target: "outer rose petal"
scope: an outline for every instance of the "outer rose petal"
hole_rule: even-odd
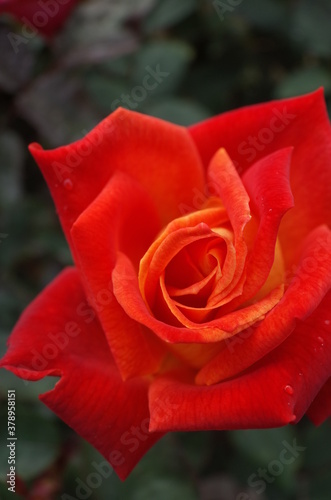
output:
[[[156,337],[141,325],[127,316],[112,293],[112,284],[111,277],[119,249],[124,251],[138,267],[139,258],[147,249],[160,228],[160,223],[156,215],[154,206],[146,192],[137,181],[120,172],[116,172],[100,194],[78,218],[74,224],[71,231],[76,258],[76,264],[80,273],[90,303],[96,310],[116,362],[123,378],[127,378],[131,376],[153,373],[158,367],[166,349],[158,342]]]
[[[48,37],[54,36],[54,34],[66,20],[78,0],[68,0],[63,4],[56,1],[54,7],[50,7],[51,14],[47,13],[46,9],[41,9],[40,1],[36,0],[0,0],[0,13],[9,13],[14,15],[21,23],[27,24],[26,20],[39,32]],[[41,18],[36,15],[41,12],[44,14],[43,18],[48,20],[47,21],[44,26],[40,26]],[[35,21],[35,15],[39,22]]]
[[[325,317],[330,317],[331,294],[328,294],[310,317],[304,322],[297,325],[296,329],[286,341],[262,360],[240,376],[212,386],[196,386],[190,373],[176,373],[171,376],[160,377],[152,383],[149,393],[149,400],[151,415],[150,430],[155,431],[217,429],[239,429],[277,427],[300,420],[331,374],[331,325],[325,323]],[[168,402],[163,414],[163,418],[159,419],[159,410],[155,402],[160,400]]]
[[[197,190],[203,192],[204,186],[204,174],[199,156],[193,141],[185,128],[148,116],[119,108],[104,120],[82,139],[72,144],[46,152],[37,144],[31,144],[30,150],[44,175],[54,199],[63,228],[69,243],[71,243],[70,231],[73,224],[81,213],[90,205],[116,171],[125,173],[140,183],[146,190],[155,204],[158,215],[164,225],[181,214],[180,204],[191,205]]]
[[[149,434],[147,430],[149,418],[147,398],[148,380],[144,378],[139,378],[123,383],[114,363],[100,326],[92,309],[87,307],[86,299],[76,271],[70,268],[61,273],[30,305],[22,315],[9,340],[9,349],[0,364],[17,375],[29,380],[37,380],[47,375],[61,376],[53,390],[41,396],[40,399],[65,422],[100,451],[113,466],[120,477],[124,479],[147,450],[160,438],[160,434]],[[132,427],[138,426],[143,439],[132,438]],[[133,447],[132,439],[137,443]]]
[[[308,417],[312,420],[315,425],[319,425],[325,421],[326,419],[331,417],[331,377],[322,388],[310,407],[307,413]],[[325,322],[329,322],[330,325],[330,320],[325,320]]]
[[[331,250],[331,231],[323,225],[311,233],[306,242],[306,247],[301,259],[295,276],[292,280],[289,287],[283,297],[260,324],[239,336],[233,338],[226,342],[222,351],[209,363],[202,368],[197,377],[196,381],[201,384],[211,384],[234,376],[247,369],[274,349],[286,339],[292,332],[298,319],[303,320],[313,312],[320,303],[331,286],[331,272],[330,268]]]
[[[245,171],[252,163],[277,150],[287,147],[295,147],[291,165],[291,185],[296,207],[286,215],[280,227],[280,237],[287,265],[293,264],[300,252],[300,243],[311,230],[322,224],[331,224],[331,170],[330,166],[331,148],[331,140],[330,125],[323,96],[323,90],[312,93],[301,97],[269,102],[264,104],[249,106],[223,114],[192,126],[189,130],[198,148],[206,169],[211,158],[220,147],[224,147],[241,172]],[[256,146],[252,145],[255,139]]]

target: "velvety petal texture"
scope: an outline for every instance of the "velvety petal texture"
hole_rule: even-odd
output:
[[[136,180],[146,189],[155,205],[156,214],[164,225],[181,214],[180,204],[192,205],[196,189],[203,192],[205,179],[202,164],[195,146],[186,129],[145,115],[119,108],[103,121],[82,139],[72,144],[49,151],[45,151],[37,144],[31,144],[30,150],[45,178],[55,202],[62,225],[69,242],[71,242],[70,230],[77,218],[96,198],[116,171],[124,173]]]
[[[220,147],[224,147],[232,159],[241,175],[257,161],[271,153],[283,148],[289,147],[293,148],[290,177],[295,206],[287,215],[280,228],[280,236],[286,261],[292,265],[300,251],[300,244],[310,231],[320,224],[331,224],[331,210],[329,201],[331,197],[331,169],[326,166],[330,163],[331,149],[330,136],[331,130],[322,89],[315,92],[296,98],[287,99],[249,106],[225,113],[190,127],[190,132],[199,150],[203,162],[206,169],[214,154]]]
[[[112,297],[111,273],[116,260],[117,252],[124,251],[136,265],[164,223],[180,215],[180,202],[191,204],[196,190],[202,190],[204,186],[204,175],[200,159],[191,138],[184,128],[153,118],[119,108],[81,140],[68,146],[49,151],[42,150],[39,145],[31,145],[30,150],[42,170],[53,196],[61,222],[72,250],[75,262],[82,274],[82,281],[91,304],[95,307],[108,339],[114,356],[123,377],[153,372],[157,367],[165,350],[141,325],[131,320]]]
[[[319,424],[322,420],[319,416],[328,417],[330,393],[323,386],[330,376],[331,336],[331,326],[325,323],[325,317],[330,315],[330,293],[306,322],[298,322],[297,328],[290,337],[264,359],[236,378],[208,387],[195,385],[191,373],[176,372],[159,378],[151,385],[149,395],[151,418],[151,430],[159,430],[240,429],[276,427],[300,420],[318,392],[322,389],[322,397],[328,401],[323,413],[320,404],[316,403],[316,413],[310,409]],[[159,398],[170,403],[164,411],[164,419],[153,418],[154,410],[158,416],[156,402]],[[209,411],[202,411],[205,407]]]
[[[147,394],[149,383],[148,379],[141,377],[124,383],[119,374],[108,347],[101,327],[92,308],[88,305],[76,270],[68,268],[59,275],[34,301],[24,312],[11,335],[8,352],[2,360],[0,365],[29,380],[37,380],[47,375],[60,377],[53,390],[41,396],[41,400],[72,428],[96,447],[111,464],[121,478],[125,478],[136,463],[147,450],[161,435],[148,432],[149,415]]]
[[[292,333],[295,328],[297,320],[303,320],[314,311],[331,287],[331,231],[323,225],[314,231],[307,240],[305,250],[299,263],[295,278],[291,282],[284,296],[260,324],[255,324],[247,331],[242,333],[237,337],[233,337],[229,342],[224,344],[222,351],[208,364],[201,370],[197,377],[197,382],[210,384],[234,376],[253,364],[279,345]]]
[[[272,285],[279,284],[284,281],[284,264],[278,261],[283,260],[281,248],[276,248],[279,227],[283,217],[288,210],[292,208],[294,204],[289,177],[292,149],[283,149],[265,157],[252,166],[243,177],[243,182],[250,197],[252,210],[258,222],[256,223],[258,227],[247,263],[247,275],[241,300],[251,299],[262,288],[269,276],[276,257],[278,266],[278,281],[274,279]]]
[[[75,246],[76,264],[81,274],[90,303],[95,307],[108,340],[115,359],[123,377],[153,373],[159,366],[165,349],[149,331],[128,317],[118,303],[113,295],[112,288],[112,271],[119,251],[124,251],[137,266],[139,261],[138,256],[144,252],[152,241],[160,227],[160,223],[148,194],[135,180],[120,172],[116,172],[99,195],[81,215],[74,224],[71,231],[72,240]]]
[[[312,421],[317,425],[319,425],[325,421],[326,419],[330,417],[331,413],[331,400],[330,396],[331,392],[331,379],[330,377],[322,388],[313,402],[308,411],[307,414]]]
[[[317,426],[331,416],[331,320],[330,316],[331,260],[331,132],[321,90],[302,97],[262,104],[229,112],[186,129],[160,120],[122,109],[115,111],[79,142],[47,152],[35,143],[29,148],[48,182],[76,267],[63,271],[24,312],[9,340],[9,350],[0,365],[31,381],[49,375],[60,377],[54,389],[40,398],[61,417],[102,452],[123,479],[143,454],[163,433],[171,430],[238,429],[275,427],[298,422],[306,413]]]

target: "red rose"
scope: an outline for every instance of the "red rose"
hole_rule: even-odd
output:
[[[0,0],[0,13],[8,13],[14,15],[26,28],[28,34],[31,34],[31,30],[40,33],[45,36],[50,37],[60,28],[67,18],[78,0]]]
[[[330,305],[331,265],[331,208],[330,127],[321,90],[303,97],[247,107],[215,117],[188,129],[119,108],[80,141],[48,152],[33,143],[30,149],[49,184],[76,266],[63,271],[24,312],[10,338],[8,351],[1,364],[27,380],[37,380],[47,375],[61,377],[55,388],[40,399],[106,457],[123,479],[149,447],[166,431],[183,430],[266,428],[298,422],[306,412],[317,425],[331,415],[331,316]]]

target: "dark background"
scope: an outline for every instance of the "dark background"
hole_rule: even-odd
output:
[[[91,0],[80,3],[58,34],[49,41],[38,35],[20,44],[16,54],[8,38],[8,32],[22,33],[22,26],[10,16],[0,16],[0,255],[1,277],[0,300],[0,354],[4,353],[6,340],[21,311],[35,296],[71,259],[48,190],[36,165],[26,149],[30,142],[40,142],[44,148],[53,148],[81,137],[112,110],[123,94],[139,96],[136,86],[141,86],[148,66],[155,69],[156,65],[170,74],[141,100],[133,99],[127,107],[184,125],[188,125],[224,111],[248,104],[301,94],[324,86],[327,102],[331,104],[331,2],[327,0],[226,0],[219,2],[196,0]],[[5,481],[7,450],[4,445],[7,389],[16,389],[17,407],[17,469],[26,490],[21,498],[49,500],[70,498],[89,498],[93,500],[197,500],[266,500],[331,500],[331,432],[328,422],[316,429],[306,418],[295,427],[256,431],[173,433],[164,438],[145,456],[124,484],[113,473],[85,491],[85,496],[76,496],[77,479],[86,484],[95,470],[91,462],[101,463],[104,459],[41,404],[36,396],[55,385],[52,379],[28,384],[1,369],[0,391],[1,405],[0,498],[14,498],[6,490]],[[294,439],[305,449],[277,475],[275,462],[280,458],[285,442],[292,445]],[[261,468],[271,470],[275,471],[264,483],[249,487],[248,478]]]

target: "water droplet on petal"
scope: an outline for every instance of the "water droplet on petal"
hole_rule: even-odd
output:
[[[73,184],[71,180],[70,179],[66,179],[63,181],[63,185],[66,190],[72,190],[73,188]]]
[[[324,340],[320,335],[319,337],[318,335],[317,340],[322,348],[324,345]]]
[[[268,212],[272,212],[273,210],[271,207],[268,211]]]
[[[290,385],[286,385],[284,388],[284,390],[287,394],[292,395],[293,395],[294,391],[293,387]]]
[[[303,372],[299,372],[299,376],[303,376]]]
[[[330,320],[326,320],[324,321],[325,325],[330,325]]]

